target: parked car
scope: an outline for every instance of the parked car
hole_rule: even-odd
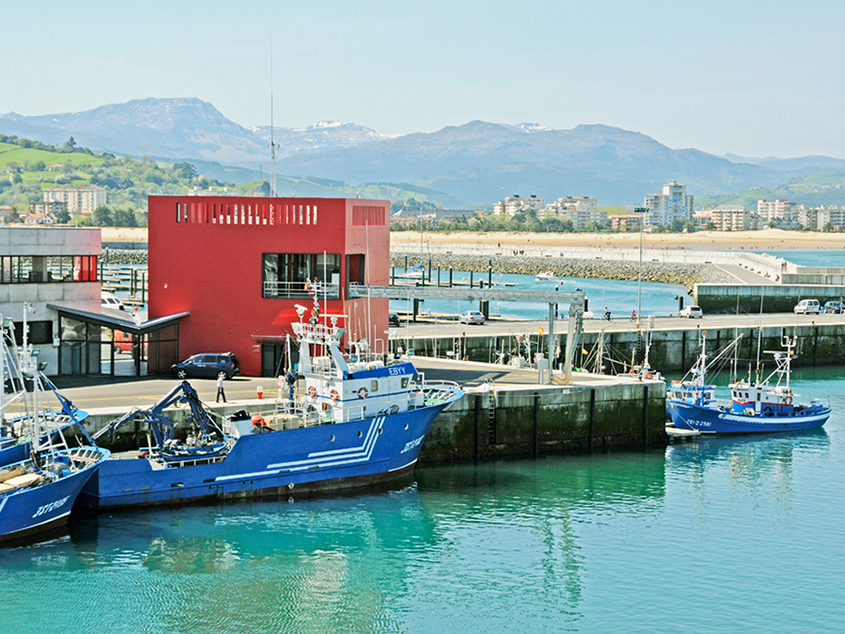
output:
[[[394,312],[390,312],[388,318],[389,326],[400,327],[400,322],[398,314]]]
[[[795,314],[818,314],[821,309],[819,301],[816,299],[803,299],[794,308],[793,310]]]
[[[842,314],[845,310],[845,305],[842,301],[834,300],[833,301],[829,301],[824,304],[823,309],[823,313]]]
[[[691,305],[687,306],[679,311],[679,317],[690,318],[703,318],[703,311],[699,306]]]
[[[230,353],[196,354],[185,360],[171,366],[171,373],[181,379],[188,378],[215,378],[222,372],[227,380],[240,373],[239,363],[237,357]]]
[[[466,311],[460,315],[460,322],[468,324],[478,324],[480,325],[485,323],[485,318],[483,314],[479,311]]]

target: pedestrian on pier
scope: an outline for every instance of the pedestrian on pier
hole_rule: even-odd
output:
[[[225,373],[219,372],[217,380],[217,393],[216,402],[219,402],[222,396],[223,403],[227,403],[226,397],[224,391],[224,385]]]

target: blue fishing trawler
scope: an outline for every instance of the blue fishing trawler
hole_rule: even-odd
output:
[[[21,350],[16,348],[10,325],[0,317],[0,426],[14,430],[0,457],[0,544],[32,539],[65,523],[81,489],[96,469],[110,454],[107,450],[94,446],[69,447],[64,434],[68,426],[68,417],[50,409],[37,361],[37,355],[26,340],[26,308],[24,318],[24,342]]]
[[[698,431],[703,434],[751,434],[785,432],[814,429],[823,426],[831,414],[831,407],[827,402],[816,400],[805,402],[798,400],[790,386],[791,361],[794,357],[795,339],[784,336],[782,343],[784,350],[768,352],[774,355],[776,369],[765,380],[739,380],[729,384],[732,400],[729,405],[720,404],[715,397],[715,386],[706,384],[705,375],[707,367],[705,349],[706,333],[702,332],[702,351],[696,366],[693,381],[675,381],[670,385],[666,401],[667,414],[675,428]]]
[[[85,485],[79,497],[80,503],[94,509],[174,504],[196,501],[251,498],[345,490],[401,480],[412,475],[422,446],[436,415],[464,394],[454,383],[428,383],[410,361],[393,361],[370,351],[365,341],[353,345],[350,355],[342,353],[340,345],[344,330],[336,324],[343,316],[326,316],[303,321],[304,308],[299,307],[299,322],[292,325],[299,347],[298,378],[290,381],[291,393],[264,410],[244,411],[222,420],[215,420],[203,407],[190,383],[183,381],[154,408],[131,412],[107,425],[95,438],[114,432],[129,421],[146,421],[152,435],[147,446],[111,456]],[[174,438],[173,423],[163,410],[178,403],[189,407],[192,430],[184,440]],[[300,378],[304,383],[304,392],[294,397],[293,386]]]

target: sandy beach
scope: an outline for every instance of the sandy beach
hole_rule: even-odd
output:
[[[845,249],[845,233],[800,232],[774,229],[756,231],[736,232],[722,232],[708,231],[689,234],[656,234],[644,233],[642,238],[644,248],[772,251],[818,249]],[[474,233],[464,232],[448,233],[426,232],[421,240],[429,243],[444,244],[459,242],[463,244],[498,244],[515,248],[527,245],[575,247],[605,247],[609,248],[638,247],[640,239],[640,233],[587,234],[583,233],[542,234],[518,233]],[[421,243],[420,232],[392,232],[391,237],[391,246],[400,250],[405,244],[413,248]]]
[[[800,232],[775,229],[757,231],[737,232],[698,232],[690,234],[643,234],[643,244],[645,248],[774,251],[817,249],[845,249],[845,233]],[[528,245],[575,247],[635,247],[639,245],[640,233],[589,234],[583,233],[563,233],[553,234],[461,232],[446,233],[426,232],[423,237],[423,241],[436,244],[446,244],[458,242],[465,244],[499,244],[516,248]],[[143,228],[102,228],[102,240],[108,242],[122,241],[131,242],[147,241],[147,230]],[[421,242],[420,232],[391,232],[391,243],[394,248],[401,249],[407,245],[411,248],[417,247]]]

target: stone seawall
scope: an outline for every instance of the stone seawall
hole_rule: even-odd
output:
[[[436,281],[436,269],[442,270],[471,271],[486,274],[490,265],[495,273],[534,275],[542,271],[550,271],[560,277],[611,279],[636,281],[639,277],[639,262],[604,259],[587,259],[556,257],[542,257],[523,255],[476,255],[436,253],[422,255],[418,253],[391,252],[390,266],[399,268],[421,264],[427,268],[431,263],[432,279]],[[681,285],[691,291],[696,283],[713,283],[730,284],[736,280],[727,273],[710,263],[682,263],[642,261],[642,281],[667,283]],[[441,282],[448,280],[448,276],[444,279],[441,273]]]
[[[145,249],[116,249],[104,247],[101,256],[107,264],[148,264],[148,251]]]

